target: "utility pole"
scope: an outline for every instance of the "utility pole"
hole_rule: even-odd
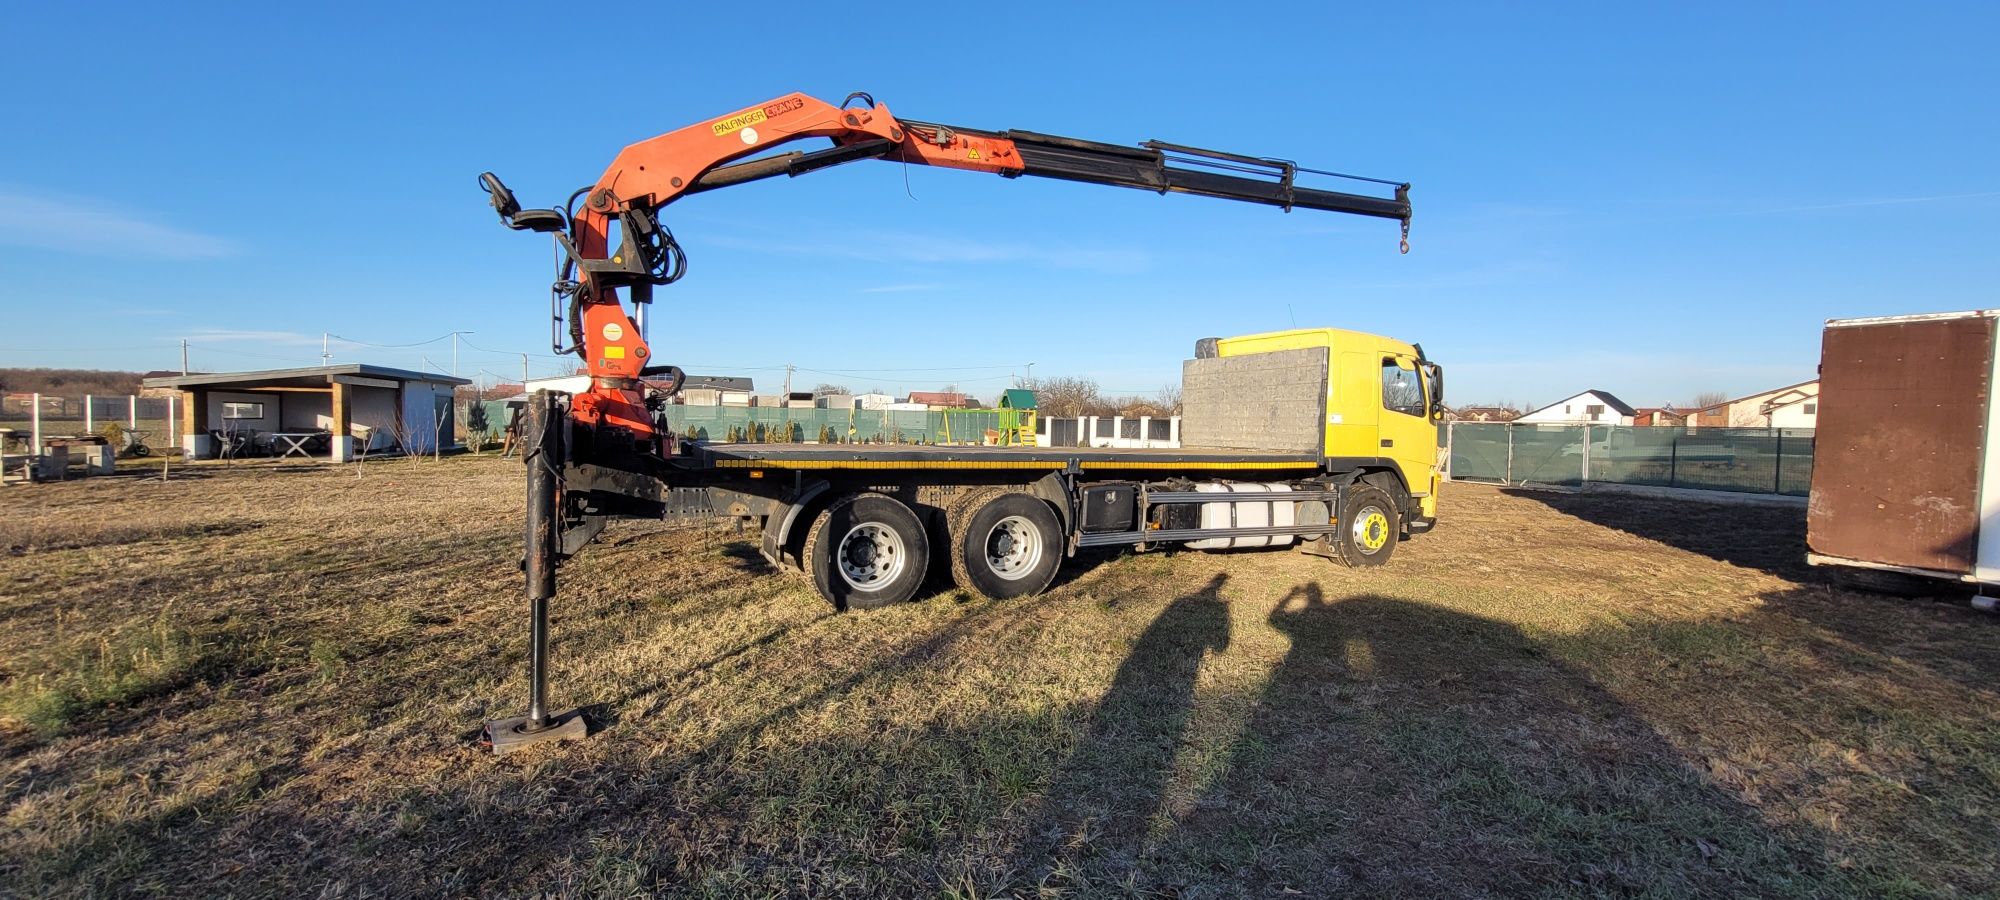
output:
[[[529,378],[529,364],[528,353],[521,354],[522,366],[522,379],[523,389],[525,390],[527,382]]]
[[[322,367],[330,365],[329,333],[323,330],[322,339]]]
[[[1031,362],[1026,364],[1027,371],[1026,382],[1023,386],[1029,388],[1033,388],[1034,382],[1032,375],[1032,368],[1035,363]]]
[[[452,331],[453,345],[453,358],[451,374],[456,378],[459,374],[458,370],[459,352],[459,342],[461,334],[476,332],[468,332]]]
[[[181,341],[181,374],[186,377],[189,373],[189,364],[188,360],[189,350],[189,342],[184,337]]]
[[[786,367],[787,373],[784,384],[783,392],[785,396],[783,399],[788,400],[790,399],[792,380],[792,376],[794,368],[792,364],[788,363]]]

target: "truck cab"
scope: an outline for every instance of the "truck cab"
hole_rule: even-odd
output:
[[[1435,521],[1438,483],[1437,425],[1442,419],[1443,369],[1425,357],[1421,346],[1378,335],[1336,328],[1307,328],[1198,341],[1195,357],[1184,365],[1184,439],[1186,446],[1317,452],[1327,473],[1353,475],[1399,491],[1406,502],[1401,519],[1408,532],[1426,532]]]

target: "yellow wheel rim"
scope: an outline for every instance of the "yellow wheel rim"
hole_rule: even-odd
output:
[[[1363,551],[1371,554],[1385,547],[1389,538],[1389,525],[1387,517],[1380,509],[1370,507],[1363,510],[1354,523],[1352,529],[1355,542]]]

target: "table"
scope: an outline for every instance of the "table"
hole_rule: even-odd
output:
[[[295,454],[308,459],[316,449],[323,449],[325,440],[330,436],[327,432],[314,431],[312,432],[273,432],[268,434],[273,449],[280,451],[275,454],[278,458],[284,458]]]

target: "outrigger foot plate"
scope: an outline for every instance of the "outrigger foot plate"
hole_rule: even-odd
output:
[[[528,731],[530,719],[526,716],[487,722],[484,729],[484,739],[489,743],[495,755],[501,755],[541,744],[565,740],[580,740],[588,735],[588,727],[581,710],[572,710],[552,716],[543,728]]]

